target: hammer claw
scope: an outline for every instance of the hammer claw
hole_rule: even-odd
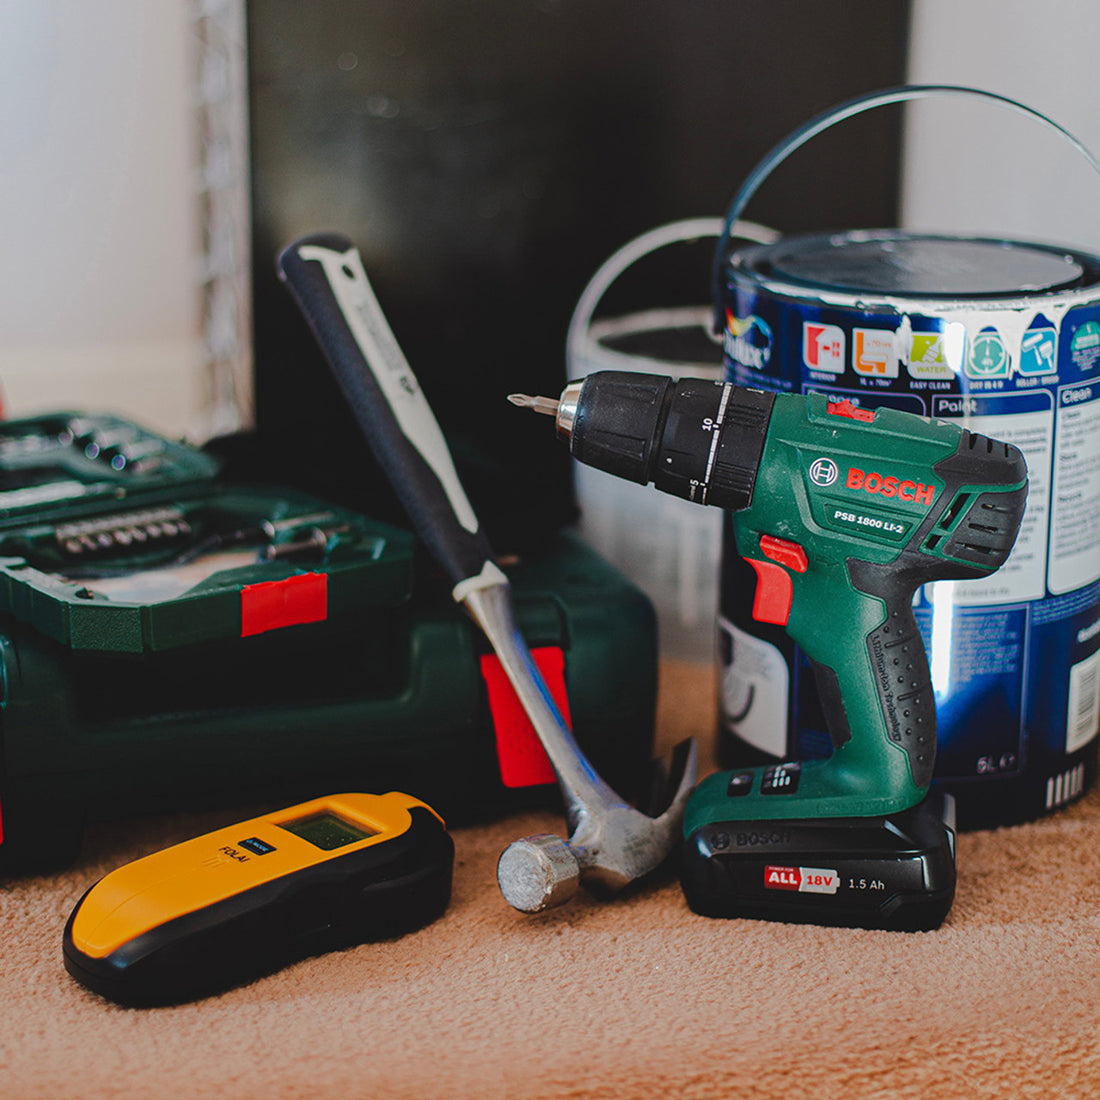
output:
[[[698,763],[695,742],[689,739],[676,748],[666,788],[675,791],[664,810],[653,817],[629,805],[601,779],[583,753],[557,709],[517,628],[509,585],[496,581],[466,593],[463,602],[488,638],[527,713],[555,771],[564,798],[571,834],[568,841],[545,835],[517,841],[504,851],[498,865],[498,882],[506,900],[516,908],[532,913],[564,902],[575,892],[578,879],[605,892],[615,892],[656,869],[675,850],[686,803],[697,781]]]

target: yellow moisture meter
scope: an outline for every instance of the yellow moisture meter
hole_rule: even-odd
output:
[[[194,999],[265,974],[303,957],[411,931],[441,916],[450,898],[454,845],[439,815],[424,803],[400,792],[379,795],[353,793],[320,798],[215,831],[141,858],[106,875],[83,896],[68,920],[63,939],[64,966],[75,979],[106,998],[127,1005],[169,1004]]]

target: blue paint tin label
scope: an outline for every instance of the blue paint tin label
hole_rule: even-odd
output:
[[[1036,817],[1082,793],[1095,778],[1100,712],[1100,291],[1081,289],[1005,299],[934,301],[779,285],[733,263],[727,284],[725,358],[727,378],[738,384],[786,392],[818,391],[866,408],[885,406],[951,421],[1020,447],[1029,465],[1029,499],[1019,538],[1007,565],[985,580],[928,584],[918,591],[913,608],[928,649],[938,713],[937,781],[955,794],[964,826],[1004,824]],[[808,662],[782,632],[751,619],[752,578],[744,572],[727,524],[721,600],[722,762],[734,766],[768,756],[804,758],[829,752],[830,745]]]

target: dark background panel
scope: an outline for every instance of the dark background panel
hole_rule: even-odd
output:
[[[250,0],[248,7],[253,186],[256,409],[265,471],[384,517],[399,516],[286,292],[273,276],[276,250],[304,233],[334,229],[356,240],[383,307],[451,442],[464,480],[500,549],[529,542],[570,516],[569,461],[548,427],[506,404],[504,395],[517,389],[555,395],[563,385],[565,335],[573,306],[598,265],[626,240],[665,221],[722,213],[741,180],[767,150],[811,115],[860,92],[903,81],[909,4],[861,0],[678,0]],[[899,117],[889,110],[872,112],[823,135],[780,169],[750,206],[748,216],[786,231],[896,224]],[[626,283],[610,308],[705,303],[709,296],[705,267],[695,264]]]

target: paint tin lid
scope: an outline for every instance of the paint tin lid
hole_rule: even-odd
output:
[[[894,230],[787,237],[775,244],[742,249],[729,258],[732,270],[767,281],[820,290],[928,298],[993,298],[1064,292],[1100,282],[1100,261],[1053,246],[993,239],[911,234]]]

